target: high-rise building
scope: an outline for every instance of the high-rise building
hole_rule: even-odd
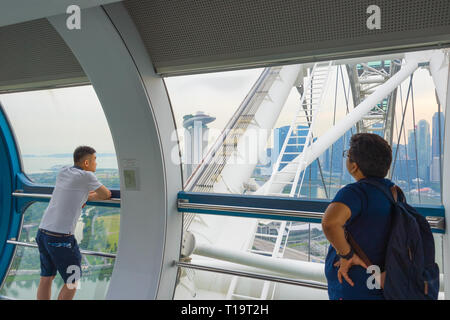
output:
[[[417,162],[419,173],[419,178],[425,182],[429,182],[429,170],[431,163],[431,147],[430,128],[429,123],[423,119],[418,122],[416,133],[417,144],[418,148],[417,149]]]
[[[431,182],[436,182],[440,181],[441,177],[441,166],[440,162],[441,158],[441,154],[443,153],[443,145],[444,135],[443,137],[444,129],[444,116],[442,112],[437,112],[433,115],[432,122],[432,159],[430,173],[430,178]]]
[[[274,130],[274,136],[273,143],[274,143],[272,155],[272,162],[275,164],[278,158],[289,130],[289,126],[282,126],[284,127],[276,128]]]
[[[412,129],[410,130],[408,130],[408,134],[407,153],[407,158],[410,159],[416,159],[416,151],[415,144],[416,138],[414,134],[414,130]],[[417,126],[415,126],[415,129],[417,129]]]
[[[293,134],[297,138],[291,138],[286,147],[285,152],[291,153],[302,152],[304,147],[300,145],[296,146],[292,144],[304,144],[306,140],[307,132],[308,134],[308,126],[298,126],[296,130]],[[274,146],[273,155],[274,162],[275,164],[281,152],[284,143],[290,128],[289,126],[283,126],[274,130]],[[297,155],[295,154],[284,154],[282,161],[284,162],[288,162],[293,160]],[[280,165],[281,169],[288,164],[286,163]]]
[[[443,152],[444,128],[444,116],[442,112],[437,112],[433,115],[432,120],[432,156],[435,157],[439,157],[440,152]],[[439,148],[439,141],[441,142],[441,146]],[[440,140],[439,137],[439,130],[440,132]]]
[[[322,165],[322,169],[325,171],[329,171],[330,167],[330,157],[329,152],[330,154],[330,149],[328,149],[321,155],[320,160]]]
[[[342,157],[342,153],[341,152],[342,164],[342,183],[346,183],[352,181],[353,183],[353,179],[351,175],[348,171],[346,165],[346,159]],[[351,137],[352,135],[350,130],[346,132],[342,138],[343,138],[343,150],[348,150],[350,147],[350,143]]]
[[[344,150],[344,143],[345,135],[344,135],[337,140],[329,150],[330,150],[330,156],[331,160],[330,163],[331,171],[334,173],[342,173],[345,163],[342,155]]]
[[[384,124],[380,122],[381,123],[376,123],[371,126],[372,127],[372,131],[371,132],[378,135],[383,138],[384,138]]]
[[[274,129],[274,145],[271,157],[273,166],[277,161],[290,128],[289,126],[284,126],[279,128]],[[290,138],[289,144],[303,144],[305,143],[308,130],[308,126],[298,126],[294,135],[298,137],[294,138]],[[311,179],[317,179],[317,174],[318,168],[317,161],[314,161],[311,165]],[[286,146],[285,152],[299,152],[303,151],[303,146],[293,146],[289,145],[291,146]],[[288,162],[293,160],[298,155],[294,154],[287,154],[283,156],[282,161]],[[309,174],[310,170],[308,167],[305,173],[305,179],[309,179]],[[286,163],[280,165],[281,169],[287,165]]]
[[[401,187],[403,188],[407,187],[412,189],[417,188],[417,185],[413,183],[417,176],[416,160],[412,159],[397,159],[394,171],[392,177],[393,181]],[[408,189],[403,189],[406,190]]]

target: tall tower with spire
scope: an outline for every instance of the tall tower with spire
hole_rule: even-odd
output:
[[[207,124],[215,120],[216,118],[208,115],[199,110],[197,113],[183,116],[183,127],[185,128],[184,139],[183,176],[184,175],[185,182],[189,177],[204,157],[207,148],[208,140],[208,135],[209,129]]]

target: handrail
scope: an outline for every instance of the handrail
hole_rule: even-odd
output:
[[[209,204],[191,203],[183,201],[185,199],[178,199],[178,207],[179,211],[183,211],[183,209],[217,211],[243,213],[263,215],[276,215],[282,217],[304,218],[311,219],[322,219],[323,213],[304,211],[277,209],[265,208],[249,207],[237,206],[217,205]]]
[[[205,266],[179,261],[175,261],[175,263],[178,267],[187,268],[218,273],[245,277],[276,282],[306,287],[317,289],[327,290],[328,286],[324,283],[309,281],[292,279],[281,277],[268,275],[257,273],[253,273],[247,272],[228,269],[217,268],[215,267]]]
[[[29,193],[25,193],[16,191],[12,193],[13,198],[14,197],[23,198],[27,198],[46,199],[51,199],[52,194],[47,194]],[[110,198],[112,199],[104,200],[99,200],[91,201],[89,202],[109,203],[116,204],[120,204],[120,198]]]
[[[80,253],[86,255],[103,257],[116,259],[116,254],[107,253],[91,251],[89,250],[80,250]],[[38,245],[34,243],[30,243],[17,241],[13,240],[7,240],[6,243],[16,245],[27,247],[38,248]]]
[[[273,220],[300,221],[310,223],[321,223],[325,210],[331,201],[317,200],[302,200],[285,197],[270,197],[250,195],[212,194],[188,192],[179,192],[177,201],[178,211],[183,213],[187,212],[191,212],[199,214],[210,214]],[[428,221],[433,232],[438,233],[445,233],[445,210],[443,206],[415,206],[416,210],[424,216]]]

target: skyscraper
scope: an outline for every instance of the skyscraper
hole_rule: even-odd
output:
[[[432,120],[432,156],[435,157],[435,156],[439,157],[440,151],[441,149],[441,153],[443,151],[444,125],[444,116],[442,112],[437,112],[433,115]],[[441,145],[439,149],[439,140],[441,141]],[[439,137],[439,130],[440,132],[440,140]]]
[[[407,158],[410,159],[416,159],[416,154],[415,141],[414,130],[412,129],[410,130],[408,130],[408,134],[407,153]],[[414,127],[417,129],[417,126]]]
[[[342,154],[344,150],[345,139],[345,135],[344,135],[337,140],[330,149],[330,154],[332,150],[332,153],[331,158],[332,163],[330,163],[331,169],[333,173],[339,173],[343,172],[343,165],[344,167],[345,163],[343,160]]]
[[[295,136],[300,136],[297,138],[290,138],[289,145],[286,146],[285,152],[292,153],[300,152],[303,150],[303,146],[294,146],[294,144],[305,144],[306,138],[308,131],[308,126],[298,126],[296,131],[292,133]],[[286,138],[289,131],[290,126],[284,126],[279,128],[274,129],[274,146],[273,155],[274,162],[275,164],[281,152],[284,143]],[[282,162],[286,161],[288,162],[294,159],[298,155],[292,154],[283,155]],[[280,169],[281,169],[288,164],[286,163],[280,165]]]
[[[284,127],[276,128],[274,130],[274,145],[272,155],[272,162],[275,164],[278,158],[280,153],[283,146],[284,140],[286,139],[288,131],[289,131],[289,126],[282,126]]]
[[[327,149],[321,156],[321,160],[322,167],[324,171],[329,171],[330,167],[330,157],[329,152],[330,154],[330,149]]]
[[[371,126],[372,127],[372,131],[371,132],[378,135],[383,138],[384,138],[384,124],[380,122],[381,123],[376,123]]]
[[[431,157],[430,128],[429,123],[423,119],[418,122],[416,133],[417,145],[417,158],[418,164],[417,162],[419,173],[419,178],[425,181],[425,182],[429,182],[429,170],[431,162]]]
[[[440,179],[441,172],[440,163],[440,156],[443,151],[443,145],[444,121],[444,116],[442,112],[437,112],[433,115],[432,122],[432,160],[430,172],[430,180],[433,182],[438,182]],[[438,145],[440,140],[440,146]],[[440,132],[440,137],[438,136]]]
[[[275,164],[281,152],[284,143],[290,128],[289,126],[284,126],[279,128],[274,129],[274,144],[273,151],[271,156],[273,165]],[[305,143],[308,130],[308,126],[298,126],[296,131],[293,135],[299,137],[290,139],[289,144],[303,144]],[[292,153],[300,152],[303,150],[303,146],[286,146],[285,152]],[[311,165],[311,179],[317,179],[317,174],[318,168],[317,161],[314,161]],[[293,160],[298,155],[294,154],[287,154],[283,156],[282,161],[288,162]],[[309,166],[305,173],[305,179],[308,178],[309,180]],[[280,164],[280,170],[287,165],[287,163]]]

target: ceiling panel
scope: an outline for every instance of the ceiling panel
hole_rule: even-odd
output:
[[[5,26],[0,28],[0,92],[15,90],[23,90],[68,85],[76,83],[87,83],[88,80],[77,60],[63,40],[46,19],[39,19],[13,25]]]
[[[366,22],[370,15],[366,12],[369,5],[374,4],[373,0],[227,0],[127,0],[123,2],[135,23],[155,66],[157,72],[168,75],[182,73],[191,73],[214,70],[305,61],[381,53],[397,52],[415,47],[428,48],[441,45],[447,46],[450,42],[450,0],[377,0],[376,4],[381,8],[381,29],[368,30]]]

